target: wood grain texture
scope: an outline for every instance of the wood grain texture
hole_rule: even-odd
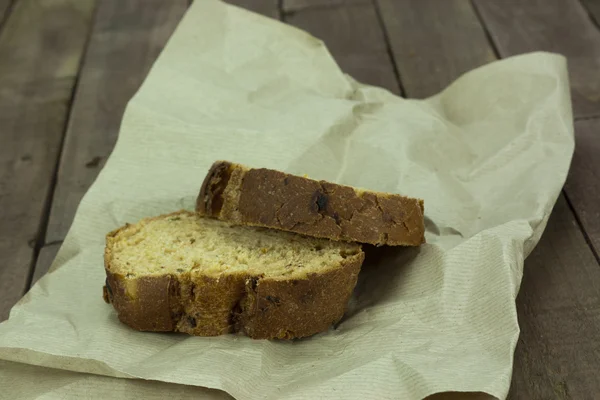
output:
[[[565,189],[567,196],[577,215],[597,255],[600,254],[600,158],[600,118],[594,119],[580,120],[575,122],[576,147]]]
[[[359,82],[383,87],[395,93],[399,93],[399,88],[392,63],[388,52],[383,32],[378,19],[375,7],[370,3],[364,4],[350,4],[338,7],[320,8],[302,10],[285,16],[285,21],[310,33],[324,42],[342,70],[350,75]]]
[[[442,8],[438,0],[377,0],[401,81],[406,96],[413,98],[424,98],[434,95],[464,73],[472,69],[490,62],[496,59],[492,48],[486,38],[484,30],[480,24],[470,3],[462,0],[445,0]]]
[[[287,13],[301,10],[309,8],[330,7],[343,6],[360,3],[367,4],[371,3],[371,0],[283,0],[283,11]]]
[[[32,286],[43,276],[49,271],[50,267],[56,256],[62,244],[63,243],[52,243],[54,244],[46,245],[41,248],[37,259],[31,285]]]
[[[568,58],[572,98],[575,117],[600,116],[600,33],[579,1],[567,0],[507,0],[503,1],[475,0],[475,4],[488,30],[502,57],[542,50],[563,54]]]
[[[584,6],[597,26],[600,27],[600,0],[581,0]]]
[[[539,244],[526,261],[520,293],[517,302],[521,332],[515,356],[515,364],[510,399],[593,399],[600,391],[600,380],[597,375],[600,362],[600,276],[600,268],[587,244],[565,199],[562,195],[558,201]]]
[[[280,19],[279,5],[278,7],[279,0],[226,0],[227,3],[241,7],[254,12],[260,14],[270,17],[274,19]]]
[[[23,294],[26,289],[45,216],[46,205],[65,127],[72,93],[93,14],[94,0],[20,0],[15,5],[0,34],[0,129],[2,140],[0,148],[0,239],[0,320],[6,319],[10,308]]]
[[[79,202],[97,176],[114,146],[126,104],[138,89],[152,65],[187,9],[187,0],[179,0],[166,2],[161,0],[103,0],[97,9],[95,22],[85,57],[66,135],[46,236],[46,243],[63,240],[71,224]]]

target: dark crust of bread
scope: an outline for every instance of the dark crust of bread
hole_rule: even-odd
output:
[[[254,339],[289,339],[305,337],[325,331],[342,318],[355,285],[364,257],[363,251],[346,256],[338,267],[321,273],[310,274],[304,279],[290,279],[232,274],[216,278],[197,274],[192,277],[189,273],[154,276],[129,277],[111,272],[112,246],[119,229],[108,234],[105,255],[106,284],[103,289],[104,300],[113,305],[121,322],[139,331],[180,332],[198,336],[214,336],[229,333],[241,332]]]
[[[392,194],[357,190],[351,187],[287,174],[269,169],[251,169],[225,161],[218,161],[213,164],[204,181],[197,199],[196,210],[200,214],[243,225],[258,226],[293,232],[315,237],[380,245],[418,246],[425,242],[424,209],[423,200]],[[237,196],[224,197],[227,191],[236,192]],[[233,179],[233,174],[239,178]]]

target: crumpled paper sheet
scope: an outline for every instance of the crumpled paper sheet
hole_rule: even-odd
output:
[[[116,147],[108,163],[80,205],[75,221],[49,275],[43,278],[11,312],[10,319],[0,325],[0,359],[122,378],[139,378],[219,389],[239,399],[382,398],[419,399],[440,391],[481,392],[504,399],[510,386],[513,354],[519,333],[515,303],[525,258],[538,241],[566,177],[575,144],[565,58],[540,52],[511,58],[469,72],[438,95],[424,101],[401,99],[382,89],[358,84],[340,71],[322,42],[295,28],[213,0],[198,0],[193,4],[141,88],[128,105]],[[210,164],[217,159],[226,159],[258,167],[269,167],[374,190],[394,192],[425,199],[427,243],[419,249],[382,248],[370,253],[346,317],[335,330],[300,341],[256,341],[235,335],[207,338],[136,332],[119,323],[112,307],[102,302],[104,234],[124,223],[182,208],[192,209],[197,191]],[[142,393],[142,387],[130,386],[128,394]]]

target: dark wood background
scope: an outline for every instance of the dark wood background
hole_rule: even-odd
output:
[[[594,157],[600,154],[600,0],[233,0],[235,4],[295,25],[323,39],[343,70],[362,82],[379,85],[408,98],[423,98],[438,92],[462,73],[500,58],[537,50],[558,52],[568,57],[575,119],[576,150],[568,180],[551,216],[549,224],[537,248],[526,261],[518,307],[521,334],[516,353],[510,399],[600,399],[600,161]],[[9,309],[48,269],[69,228],[80,199],[96,177],[114,145],[125,105],[139,86],[191,1],[183,0],[0,0],[0,321],[8,317]]]

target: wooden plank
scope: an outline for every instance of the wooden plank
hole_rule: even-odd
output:
[[[46,245],[41,248],[36,263],[31,285],[32,286],[43,276],[47,273],[59,250],[62,244],[63,243],[52,243],[54,244]]]
[[[79,202],[101,169],[115,144],[121,120],[126,104],[138,89],[156,58],[187,9],[187,0],[168,1],[156,0],[103,0],[98,6],[95,23],[84,62],[67,132],[46,235],[46,244],[63,240],[70,226]]]
[[[600,278],[600,268],[585,240],[564,197],[560,196],[539,244],[526,261],[520,293],[517,301],[521,333],[515,356],[515,364],[510,399],[585,399],[594,397],[593,393],[600,393],[600,380],[597,375],[600,364]]]
[[[0,236],[0,320],[4,320],[13,304],[21,297],[26,290],[36,248],[39,244],[41,228],[44,224],[46,204],[64,131],[73,90],[93,13],[94,0],[20,0],[15,5],[0,35],[0,131],[2,138],[0,149]]]
[[[375,7],[370,3],[361,3],[335,7],[307,9],[283,16],[285,21],[302,29],[324,41],[332,55],[338,63],[342,70],[360,82],[383,87],[395,93],[399,93],[399,86],[390,57],[388,53],[384,35],[378,19]],[[287,5],[287,0],[283,3]]]
[[[436,0],[413,1],[409,0],[377,0],[380,8],[383,21],[406,96],[413,98],[424,98],[434,95],[462,74],[474,68],[495,60],[496,58],[473,9],[468,1],[458,0],[444,0],[444,6],[440,8],[440,2]]]
[[[575,121],[576,147],[565,189],[567,196],[577,215],[595,251],[596,255],[600,254],[600,161],[597,157],[600,153],[600,119],[593,119]]]
[[[600,27],[600,0],[582,0],[582,2],[584,6],[597,26]]]
[[[600,53],[600,33],[579,1],[565,0],[507,0],[503,1],[475,0],[475,4],[500,53],[503,57],[540,50],[560,53],[568,57],[574,113],[575,117],[600,116]]]
[[[350,4],[365,3],[369,4],[372,0],[285,0],[283,3],[283,11],[287,13],[298,11],[309,8],[329,7],[340,6],[345,6]]]
[[[226,2],[246,9],[275,19],[280,19],[279,0],[226,0]]]

